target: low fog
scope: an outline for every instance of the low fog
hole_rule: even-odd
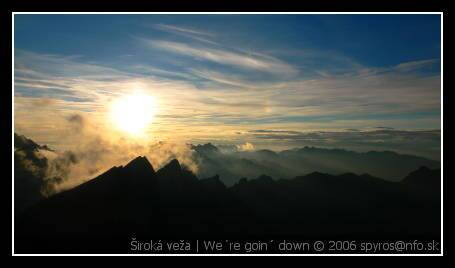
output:
[[[110,136],[80,114],[75,114],[67,117],[68,131],[61,142],[74,145],[71,150],[57,151],[45,145],[39,145],[24,136],[15,135],[15,184],[17,196],[17,208],[25,207],[30,203],[60,191],[74,187],[97,176],[114,166],[126,165],[129,161],[140,155],[146,156],[156,171],[173,159],[178,159],[182,166],[197,175],[200,179],[218,175],[225,185],[231,186],[243,178],[253,179],[265,174],[277,179],[289,179],[314,172],[322,172],[336,175],[344,173],[368,174],[391,181],[400,181],[410,172],[422,166],[433,168],[441,167],[439,162],[416,156],[399,154],[389,151],[378,152],[374,151],[362,153],[340,149],[326,149],[311,147],[298,148],[279,152],[268,150],[257,150],[252,143],[225,145],[204,144],[196,145],[173,141],[133,141],[120,137]]]

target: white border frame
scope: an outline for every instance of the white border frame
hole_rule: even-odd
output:
[[[12,108],[12,129],[14,134],[14,54],[14,16],[24,14],[53,15],[79,14],[94,15],[187,15],[297,15],[313,14],[338,15],[373,15],[377,14],[388,15],[406,15],[410,14],[419,15],[429,14],[440,15],[441,23],[441,35],[440,39],[441,45],[441,52],[440,67],[441,71],[440,75],[441,79],[441,238],[440,243],[441,253],[437,254],[16,254],[14,251],[14,135],[12,135],[12,249],[12,256],[443,256],[444,249],[443,244],[443,186],[444,182],[443,177],[443,89],[443,23],[444,12],[11,12],[12,16]]]

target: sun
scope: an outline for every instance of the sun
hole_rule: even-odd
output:
[[[129,134],[136,136],[145,134],[145,131],[152,121],[156,113],[157,107],[155,98],[149,95],[140,93],[120,97],[113,102],[111,108],[111,118],[115,126],[120,130]]]

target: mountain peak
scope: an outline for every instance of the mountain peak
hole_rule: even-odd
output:
[[[25,135],[20,135],[16,133],[14,133],[14,147],[20,149],[30,151],[37,151],[38,149],[42,149],[49,150],[49,148],[45,145],[46,146],[41,146],[30,139],[24,136]]]
[[[138,156],[127,164],[125,167],[126,169],[135,170],[151,170],[153,173],[154,171],[153,167],[151,164],[145,156]]]
[[[197,145],[192,147],[195,151],[202,153],[215,153],[219,152],[219,151],[218,147],[217,147],[211,143],[207,143],[202,145],[200,144]]]
[[[182,172],[182,170],[181,165],[177,159],[174,159],[157,171],[158,175],[167,177],[168,176],[173,176],[171,177],[180,176]]]
[[[256,181],[258,181],[266,183],[274,182],[273,178],[269,176],[263,174],[256,178]]]
[[[163,168],[170,168],[168,169],[178,170],[176,169],[180,170],[181,168],[181,166],[178,160],[177,159],[173,159]]]
[[[215,150],[219,149],[216,147],[216,146],[209,142],[209,143],[204,144],[203,146],[207,148],[211,148]]]
[[[215,175],[215,176],[208,178],[200,180],[200,183],[204,186],[211,189],[216,189],[221,190],[226,189],[226,187],[221,181],[219,177],[219,175]]]
[[[420,166],[418,169],[412,172],[401,181],[404,183],[420,183],[425,184],[429,182],[435,181],[439,183],[440,181],[440,169],[429,169],[428,167],[424,166]]]
[[[425,166],[421,166],[415,171],[420,172],[427,172],[431,170],[427,167]]]

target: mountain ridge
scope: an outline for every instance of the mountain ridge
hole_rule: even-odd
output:
[[[184,173],[177,160],[172,160],[155,173],[152,166],[145,157],[138,157],[124,166],[114,167],[99,176],[76,187],[55,195],[35,206],[35,208],[44,203],[70,196],[85,195],[85,198],[75,197],[82,200],[95,199],[101,196],[110,195],[114,196],[133,197],[133,203],[147,202],[144,209],[158,198],[162,198],[164,194],[173,198],[179,195],[188,197],[194,194],[199,195],[198,191],[203,192],[208,187],[214,191],[235,193],[241,187],[261,187],[259,189],[268,189],[273,192],[275,186],[292,185],[303,185],[307,187],[324,187],[328,189],[333,185],[340,189],[346,189],[346,187],[368,185],[369,188],[382,187],[386,190],[390,187],[396,187],[403,190],[403,185],[413,185],[412,175],[431,171],[433,175],[441,171],[422,168],[417,170],[408,177],[406,183],[390,182],[366,174],[360,175],[347,173],[336,176],[319,172],[315,172],[289,180],[276,180],[269,176],[262,175],[254,179],[242,180],[230,187],[226,187],[217,176],[205,179],[198,179],[194,174]],[[119,201],[114,203],[118,205]]]
[[[440,166],[440,162],[417,156],[402,154],[390,151],[379,151],[359,152],[342,149],[329,149],[314,147],[297,148],[276,152],[269,150],[241,151],[223,152],[212,144],[194,146],[196,160],[199,164],[198,176],[207,177],[218,173],[226,185],[231,186],[241,177],[256,177],[262,174],[267,174],[273,177],[289,179],[316,171],[332,174],[341,174],[351,172],[358,174],[366,173],[392,181],[398,181],[420,166],[427,166],[432,169]]]
[[[139,156],[120,166],[114,166],[98,176],[78,186],[42,199],[19,213],[15,213],[15,239],[18,252],[57,252],[62,253],[87,251],[100,253],[109,248],[124,254],[131,236],[155,239],[177,239],[207,237],[227,239],[268,236],[285,236],[304,239],[324,237],[346,239],[379,239],[438,238],[440,233],[440,168],[434,169],[420,167],[403,176],[402,180],[395,182],[364,173],[345,172],[338,175],[317,171],[301,174],[290,179],[271,175],[266,172],[277,167],[272,165],[257,176],[246,174],[231,185],[226,185],[222,179],[222,175],[198,176],[187,169],[175,158],[156,170],[145,156]],[[256,166],[252,161],[241,161],[247,168]],[[87,248],[87,241],[99,241]],[[235,160],[229,158],[225,165],[231,165]]]

